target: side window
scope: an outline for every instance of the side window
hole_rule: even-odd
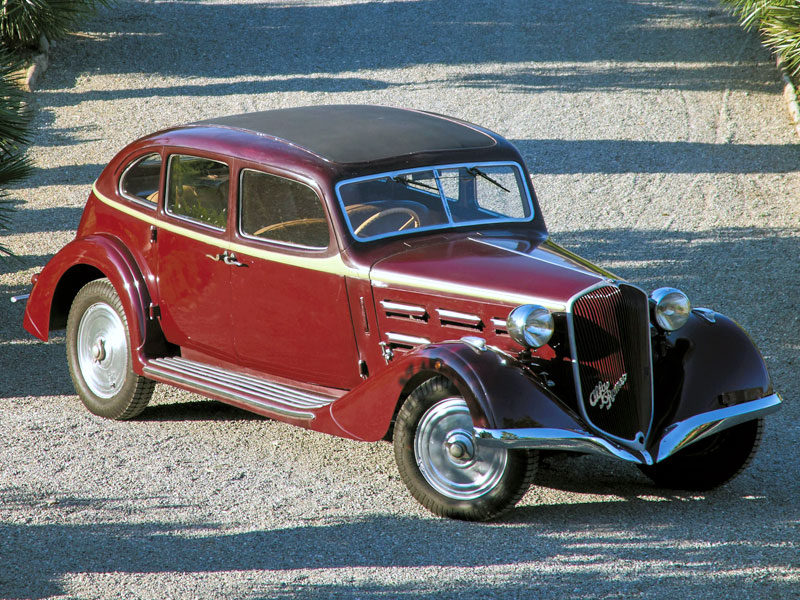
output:
[[[169,214],[186,218],[224,230],[227,222],[229,179],[229,168],[227,164],[209,159],[184,155],[170,155],[169,162],[166,209]]]
[[[158,192],[160,180],[160,174],[162,162],[159,154],[149,154],[137,160],[125,169],[120,179],[119,190],[122,195],[131,199],[154,205],[158,203]]]
[[[244,169],[241,174],[240,193],[240,227],[242,234],[267,240],[282,242],[312,248],[327,248],[329,241],[329,231],[323,207],[320,200],[314,191],[306,185],[285,178],[248,169]]]

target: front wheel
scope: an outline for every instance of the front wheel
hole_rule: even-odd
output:
[[[746,422],[725,430],[694,443],[683,450],[654,465],[639,465],[640,470],[660,487],[675,489],[697,491],[707,491],[719,486],[736,477],[750,462],[758,449],[763,431],[763,418]]]
[[[66,341],[69,370],[77,393],[88,410],[97,415],[113,419],[130,419],[141,413],[147,405],[152,395],[155,383],[133,372],[128,323],[120,300],[113,286],[107,278],[89,282],[78,293],[74,299],[68,316]]]
[[[529,488],[536,470],[538,456],[533,452],[483,446],[474,439],[471,415],[465,401],[444,377],[435,377],[420,385],[406,400],[399,411],[394,429],[394,452],[400,475],[413,496],[430,511],[440,516],[473,521],[480,521],[495,518],[515,505]]]

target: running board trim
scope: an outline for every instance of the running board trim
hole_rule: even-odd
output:
[[[316,394],[249,375],[235,372],[203,363],[179,357],[155,358],[145,364],[143,370],[145,374],[167,381],[186,385],[199,391],[268,412],[288,417],[303,419],[312,419],[315,415],[314,411],[332,403],[336,398]]]

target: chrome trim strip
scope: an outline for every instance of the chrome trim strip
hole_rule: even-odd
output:
[[[16,303],[26,301],[30,296],[29,292],[28,294],[24,294],[13,296],[10,299],[11,303]]]
[[[639,464],[652,464],[652,459],[646,451],[632,452],[618,446],[602,438],[592,435],[585,431],[580,431],[552,428],[492,429],[474,428],[474,436],[479,444],[512,449],[531,449],[571,451],[604,455]]]
[[[190,385],[200,390],[267,411],[290,417],[310,419],[314,417],[314,410],[330,404],[335,398],[314,394],[244,374],[236,373],[217,367],[178,357],[152,359],[144,367],[145,374],[158,376],[168,380]]]
[[[386,312],[403,314],[415,317],[423,317],[427,314],[427,310],[424,307],[399,303],[385,300],[379,302]]]
[[[430,344],[430,340],[420,337],[412,336],[390,332],[385,334],[389,343],[412,345],[419,345]]]
[[[574,325],[574,315],[573,308],[576,301],[585,295],[603,287],[618,287],[623,284],[640,291],[647,299],[648,295],[641,287],[625,282],[620,282],[604,280],[582,290],[569,299],[566,313],[573,375],[576,390],[579,413],[586,423],[595,428],[605,436],[618,443],[638,451],[643,452],[652,431],[654,416],[654,394],[652,348],[650,354],[651,388],[650,392],[651,416],[647,431],[643,433],[644,439],[640,442],[635,439],[631,440],[615,436],[595,426],[588,415],[583,398],[578,361],[575,360],[576,344]],[[651,345],[649,337],[647,343]]]
[[[492,318],[490,321],[493,326],[497,329],[502,330],[507,332],[507,320],[505,320],[497,318]]]
[[[776,393],[760,399],[699,414],[682,421],[670,425],[666,428],[658,446],[657,461],[661,461],[697,441],[744,422],[758,418],[778,410],[782,402],[780,395]]]
[[[440,320],[445,320],[467,325],[476,326],[481,323],[481,319],[479,316],[460,312],[443,309],[435,309],[439,316]]]

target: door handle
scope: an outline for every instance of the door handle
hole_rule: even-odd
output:
[[[225,255],[221,254],[212,255],[210,254],[206,254],[205,256],[210,259],[214,261],[226,260],[225,259]]]
[[[248,265],[244,263],[239,262],[236,257],[234,253],[229,253],[226,251],[223,257],[223,261],[228,265],[239,267],[247,267]]]

